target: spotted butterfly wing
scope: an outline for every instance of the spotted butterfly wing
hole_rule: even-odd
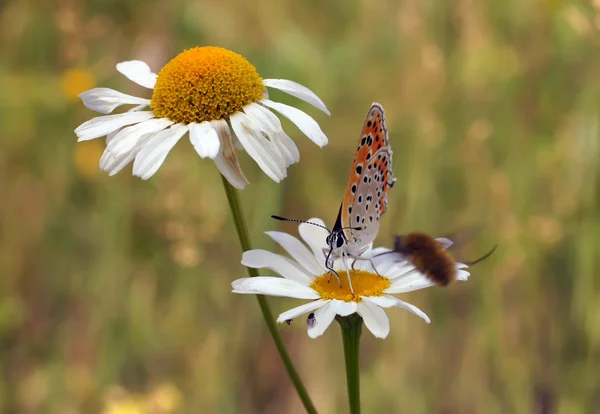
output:
[[[334,226],[334,231],[343,229],[347,242],[347,252],[351,255],[360,255],[367,249],[377,235],[380,217],[385,213],[387,206],[387,191],[394,186],[392,167],[392,151],[390,147],[383,107],[377,103],[373,103],[366,118],[351,167],[338,217]]]

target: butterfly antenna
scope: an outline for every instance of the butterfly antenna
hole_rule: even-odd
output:
[[[331,232],[328,227],[319,224],[308,221],[295,219],[287,218],[275,215],[271,215],[272,218],[277,220],[284,221],[303,223],[314,225],[322,228],[328,230],[326,231]]]

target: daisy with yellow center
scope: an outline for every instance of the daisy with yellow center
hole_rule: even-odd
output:
[[[321,147],[327,144],[327,138],[313,118],[296,108],[270,100],[266,88],[275,88],[301,99],[329,114],[323,102],[309,89],[292,81],[280,79],[262,79],[253,65],[240,55],[225,49],[216,47],[197,47],[183,52],[170,61],[157,75],[143,61],[128,61],[117,64],[117,70],[132,81],[153,91],[151,100],[124,94],[108,88],[96,88],[80,94],[83,104],[90,109],[107,114],[123,105],[137,105],[125,113],[96,117],[84,123],[75,130],[79,142],[107,136],[107,147],[100,161],[100,168],[113,176],[134,160],[133,174],[145,180],[155,174],[177,142],[188,132],[194,148],[200,157],[213,159],[217,167],[234,187],[242,190],[248,182],[240,167],[234,148],[244,149],[268,176],[278,182],[287,176],[287,166],[299,161],[298,147],[283,130],[280,120],[271,110],[275,111],[292,121],[309,138]]]
[[[391,295],[409,292],[434,286],[434,283],[407,261],[399,261],[391,255],[380,255],[391,250],[384,248],[369,248],[361,257],[370,258],[377,270],[376,273],[369,261],[355,261],[355,270],[350,270],[350,277],[354,290],[354,296],[349,288],[346,268],[341,259],[334,262],[334,268],[340,276],[341,286],[335,276],[331,277],[325,266],[325,257],[323,252],[327,247],[326,238],[329,234],[325,229],[302,222],[299,226],[299,233],[310,249],[298,239],[286,233],[278,232],[266,232],[295,260],[264,250],[250,250],[243,254],[242,264],[252,268],[268,268],[284,277],[259,277],[238,279],[232,283],[233,293],[248,294],[260,294],[312,300],[312,301],[280,314],[277,321],[281,323],[310,312],[307,322],[309,337],[314,338],[321,336],[337,315],[344,317],[357,313],[362,317],[367,328],[378,338],[385,338],[389,333],[390,327],[388,318],[383,308],[398,307],[405,309],[424,319],[428,324],[431,320],[418,308]],[[467,280],[469,275],[466,264],[456,263],[458,280]],[[308,221],[324,226],[323,221],[317,218]],[[446,248],[452,243],[446,239],[440,239]]]

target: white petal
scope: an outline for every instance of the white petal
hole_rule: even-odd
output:
[[[396,306],[398,299],[392,296],[386,295],[384,296],[361,296],[362,299],[368,299],[373,303],[378,306],[384,308],[388,308]]]
[[[437,238],[436,241],[440,243],[446,250],[454,244],[451,240],[441,237],[443,238]]]
[[[141,104],[132,108],[127,111],[130,112],[137,112],[141,110],[147,108],[145,107],[149,106],[150,102],[146,103],[148,104]]]
[[[362,255],[365,257],[369,257],[375,259],[377,256],[377,258],[381,257],[383,259],[384,257],[388,255],[379,256],[381,255],[388,252],[392,251],[391,249],[383,247],[378,247],[367,251]]]
[[[220,139],[220,150],[214,160],[217,167],[223,176],[237,189],[244,189],[247,184],[249,183],[241,168],[232,143],[232,132],[229,126],[225,120],[216,120],[210,122]]]
[[[416,271],[416,268],[411,264],[407,262],[401,262],[390,268],[386,273],[386,274],[390,280],[396,279],[409,276],[411,273]]]
[[[308,333],[309,337],[314,338],[321,336],[335,318],[335,314],[330,308],[331,301],[325,305],[316,310],[314,314],[315,321],[312,325],[308,326]]]
[[[220,148],[220,141],[216,131],[208,121],[205,121],[199,124],[197,123],[189,123],[190,136],[190,140],[197,153],[203,158],[207,157],[213,159],[218,155]]]
[[[125,104],[148,105],[150,104],[150,100],[129,95],[119,92],[109,88],[95,88],[79,94],[79,96],[86,107],[97,112],[108,114],[118,107]]]
[[[136,144],[129,152],[119,156],[116,156],[107,149],[103,154],[100,160],[100,168],[111,176],[113,176],[123,169],[127,165],[132,161],[139,152],[143,146],[154,134],[145,134],[139,138]]]
[[[456,269],[461,269],[468,268],[468,265],[463,263],[457,262],[454,264],[456,265]]]
[[[429,317],[417,307],[392,296],[386,295],[385,296],[373,297],[366,298],[377,305],[381,307],[387,308],[392,307],[398,307],[407,310],[423,319],[426,323],[430,323]]]
[[[187,126],[182,124],[177,124],[156,134],[144,145],[134,161],[133,174],[140,177],[145,180],[152,176],[164,162],[169,152],[179,140],[188,130]]]
[[[316,121],[310,116],[298,109],[287,105],[271,101],[271,100],[264,99],[259,101],[262,104],[275,110],[293,122],[305,135],[319,146],[321,147],[325,146],[328,142],[326,135],[324,134]]]
[[[351,258],[350,257],[349,262],[350,266],[356,270],[363,271],[373,272],[373,269],[369,261],[363,260],[359,260]]]
[[[434,283],[425,278],[425,276],[419,274],[418,280],[411,280],[407,281],[403,278],[394,281],[391,285],[385,292],[389,294],[394,294],[405,293],[426,288],[436,285]]]
[[[291,260],[285,257],[265,250],[256,249],[244,252],[241,263],[246,266],[253,268],[267,268],[275,272],[288,279],[293,280],[305,285],[310,285],[314,277],[314,276],[308,274]]]
[[[399,307],[409,311],[414,314],[421,318],[427,323],[429,324],[431,321],[429,317],[422,311],[417,307],[411,304],[395,298],[397,300],[396,307]]]
[[[269,110],[258,104],[254,103],[250,103],[243,108],[245,113],[254,121],[255,121],[279,151],[286,161],[286,167],[299,161],[300,155],[298,148],[291,138],[285,134],[280,121],[278,117]]]
[[[145,62],[137,60],[132,60],[119,63],[116,66],[117,70],[129,79],[138,84],[149,89],[153,89],[155,85],[157,77],[157,74],[153,73],[150,68]]]
[[[288,297],[302,299],[320,299],[319,294],[311,288],[291,280],[277,277],[268,277],[261,276],[257,277],[238,279],[232,283],[233,293],[254,294],[258,292],[266,295]]]
[[[374,336],[378,338],[386,338],[390,330],[389,320],[384,310],[370,301],[369,298],[365,298],[357,305],[357,313],[361,315],[367,328],[371,331]]]
[[[264,79],[263,83],[265,86],[277,89],[296,97],[312,105],[330,116],[330,113],[321,99],[316,94],[306,87],[293,81],[282,79]]]
[[[326,271],[323,250],[328,248],[326,241],[327,236],[329,235],[329,231],[326,229],[312,224],[302,223],[299,226],[299,233],[305,242],[309,245],[323,272]],[[312,218],[306,221],[317,224],[326,227],[324,222],[319,218]]]
[[[120,131],[120,129],[117,129],[106,136],[106,145],[108,146],[112,140]]]
[[[279,154],[276,148],[274,148],[272,143],[264,138],[260,129],[247,115],[241,112],[236,112],[230,119],[233,130],[246,151],[257,163],[264,172],[272,179],[277,182],[281,181],[286,175],[284,161]]]
[[[144,112],[126,113],[96,117],[84,123],[75,129],[75,133],[78,137],[78,141],[83,141],[105,136],[116,130],[128,125],[139,123],[155,117],[155,115],[150,111],[142,111]]]
[[[289,310],[280,314],[277,320],[278,323],[282,323],[288,320],[293,319],[299,316],[312,311],[321,307],[330,302],[322,299],[320,299],[315,301],[307,303]]]
[[[107,149],[115,156],[120,156],[130,152],[130,151],[137,143],[142,135],[155,133],[163,130],[175,122],[165,118],[154,118],[122,129],[118,134],[116,134],[108,145]]]
[[[457,280],[465,281],[469,279],[470,273],[466,271],[462,270],[458,270],[457,273]]]
[[[314,256],[303,243],[294,237],[286,233],[273,231],[270,231],[265,233],[283,247],[294,259],[310,273],[316,276],[323,274],[323,266],[319,265],[319,264]]]
[[[357,311],[357,302],[347,302],[339,300],[332,300],[330,307],[334,313],[343,317],[351,315]]]

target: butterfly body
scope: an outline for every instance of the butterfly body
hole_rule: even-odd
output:
[[[350,170],[344,194],[336,222],[326,241],[328,246],[325,250],[327,267],[332,270],[332,259],[348,257],[361,260],[360,256],[370,247],[378,232],[380,224],[380,218],[385,212],[387,208],[387,192],[393,187],[394,183],[392,168],[392,152],[389,141],[383,107],[377,103],[373,103],[367,115]]]

